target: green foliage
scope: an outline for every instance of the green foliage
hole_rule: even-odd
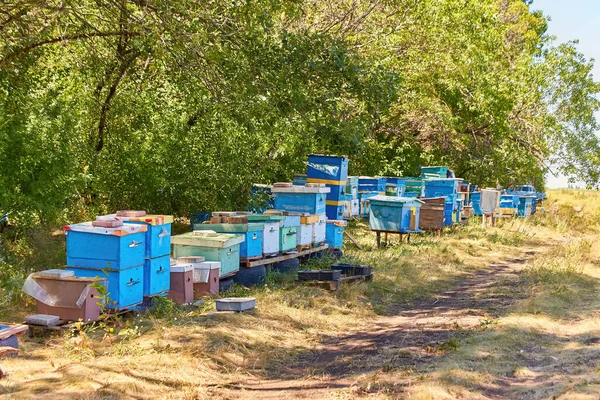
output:
[[[289,180],[294,173],[302,172],[307,152],[343,153],[351,156],[352,174],[416,175],[421,164],[447,164],[461,176],[482,185],[541,182],[549,162],[593,185],[600,175],[596,119],[598,85],[591,76],[592,63],[577,52],[575,43],[557,44],[545,34],[547,19],[524,1],[395,0],[390,2],[216,1],[206,4],[188,0],[124,0],[117,2],[72,2],[20,0],[0,7],[0,144],[0,211],[11,211],[12,222],[26,226],[82,220],[94,214],[122,208],[139,208],[184,216],[193,211],[245,208],[252,183]]]

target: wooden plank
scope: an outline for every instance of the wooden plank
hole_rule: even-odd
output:
[[[237,270],[220,276],[219,279],[220,280],[229,278],[235,276],[239,270]]]
[[[246,263],[246,267],[250,268],[258,266],[271,264],[276,263],[290,259],[297,258],[314,253],[314,252],[321,251],[328,249],[330,247],[326,244],[318,247],[305,250],[291,254],[286,254],[275,257],[270,258],[266,258],[259,260]]]
[[[357,246],[359,250],[362,250],[362,246],[345,230],[344,229],[344,234],[353,244]]]

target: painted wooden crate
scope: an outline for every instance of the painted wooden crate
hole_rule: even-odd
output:
[[[144,270],[144,266],[141,265],[133,267],[119,270],[109,269],[101,270],[81,267],[67,266],[66,269],[74,272],[77,277],[101,278],[106,279],[107,294],[109,298],[106,308],[119,310],[132,308],[143,302]]]
[[[482,212],[480,204],[481,194],[480,192],[471,192],[470,197],[470,203],[473,208],[473,214],[476,215],[482,215]]]
[[[519,196],[519,202],[517,211],[517,215],[520,217],[527,217],[532,215],[532,211],[536,200],[536,196]]]
[[[320,245],[326,242],[326,229],[327,215],[319,215],[318,222],[314,223],[313,228],[313,243],[316,245]]]
[[[170,255],[166,255],[164,256],[150,259],[146,259],[144,265],[143,292],[144,296],[166,295],[170,289]]]
[[[173,222],[173,217],[170,215],[147,215],[140,217],[122,217],[115,214],[109,214],[96,217],[97,220],[120,220],[127,223],[138,224],[143,224],[147,226],[145,242],[145,258],[154,258],[169,255],[171,251],[171,225]]]
[[[284,216],[280,215],[274,215],[255,214],[247,216],[249,222],[259,222],[264,224],[263,237],[263,255],[268,256],[278,254],[280,247],[280,229],[283,224]]]
[[[272,190],[274,198],[274,203],[275,209],[280,210],[313,214],[321,214],[326,212],[326,204],[327,194],[331,192],[331,187],[317,187],[293,186],[291,187],[273,187]]]
[[[191,263],[176,263],[171,265],[170,275],[171,277],[171,285],[168,296],[173,302],[180,304],[192,303],[194,299],[194,291],[193,272],[194,268]]]
[[[445,178],[449,177],[449,175],[453,174],[449,167],[445,166],[426,166],[420,168],[421,172],[421,177],[424,179],[428,179]]]
[[[341,248],[343,245],[343,237],[344,229],[346,225],[345,221],[332,220],[328,220],[326,227],[326,243],[332,248]]]
[[[420,232],[419,224],[420,209],[423,201],[413,198],[399,197],[377,196],[370,199],[369,225],[372,230],[403,233]]]
[[[351,176],[347,178],[346,189],[346,195],[351,197],[349,198],[353,199],[357,199],[358,197],[358,179],[360,179],[356,176]]]
[[[360,193],[359,194],[359,214],[363,217],[368,217],[370,208],[369,205],[369,199],[377,196],[380,194],[377,192],[362,192]]]
[[[424,180],[420,178],[412,177],[403,177],[405,182],[405,186],[404,197],[424,197]]]
[[[298,227],[297,236],[297,246],[312,246],[313,240],[314,222],[310,224],[302,224]]]
[[[373,191],[381,193],[385,193],[386,189],[386,177],[376,177],[360,176],[358,180],[358,191]]]
[[[36,314],[57,315],[61,320],[68,321],[76,321],[81,320],[85,322],[98,320],[100,316],[100,299],[98,290],[92,286],[96,283],[105,284],[105,279],[100,278],[70,277],[46,277],[39,274],[33,274],[32,278],[40,289],[36,296]]]
[[[419,229],[426,231],[436,231],[444,228],[444,221],[445,199],[444,197],[440,197],[436,198],[422,198],[423,203],[420,210],[419,225]]]
[[[349,162],[347,157],[343,156],[310,154],[308,157],[307,174],[307,182],[312,183],[321,183],[341,185],[345,186],[348,175],[348,166]]]
[[[206,261],[216,261],[221,262],[221,267],[220,272],[221,276],[233,273],[239,270],[240,256],[240,245],[246,238],[242,235],[217,233],[213,231],[196,231],[172,236],[172,242],[174,246],[174,258],[190,256],[201,256],[205,257]]]
[[[265,223],[253,222],[255,223],[241,224],[196,224],[193,226],[194,230],[211,230],[220,233],[228,233],[232,234],[243,235],[245,238],[244,242],[240,243],[240,258],[249,258],[262,256],[263,252]]]
[[[105,269],[120,270],[143,265],[145,256],[145,245],[147,226],[143,225],[126,223],[119,227],[113,228],[94,227],[91,222],[69,225],[64,228],[66,236],[67,265],[96,269]]]

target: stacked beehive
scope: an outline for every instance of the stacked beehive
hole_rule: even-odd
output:
[[[358,188],[359,182],[359,178],[356,176],[349,176],[347,179],[346,189],[346,193],[344,197],[344,219],[350,219],[360,215],[360,203],[358,195],[359,193]]]
[[[359,204],[361,216],[368,217],[369,215],[369,199],[379,195],[385,195],[386,189],[386,178],[380,177],[374,177],[362,176],[358,178],[358,191],[360,206]]]
[[[148,297],[159,295],[166,295],[170,288],[170,264],[171,242],[171,226],[173,221],[173,217],[169,215],[147,215],[145,211],[131,211],[123,210],[113,214],[99,216],[95,219],[98,221],[120,221],[133,224],[146,226],[146,231],[144,245],[143,296]]]
[[[308,156],[307,175],[307,184],[325,184],[331,191],[327,194],[326,205],[327,226],[326,233],[326,241],[329,246],[333,248],[337,248],[341,247],[343,240],[343,231],[345,226],[344,213],[345,201],[347,200],[348,158],[344,156],[326,155],[321,155],[313,154]]]
[[[270,216],[280,214],[286,220],[282,223],[291,231],[285,231],[286,227],[282,226],[281,240],[296,240],[296,249],[303,249],[323,244],[326,239],[326,197],[331,189],[322,183],[308,183],[305,185],[293,185],[286,183],[280,183],[274,185],[272,189],[274,197],[275,210],[270,212]],[[295,222],[297,225],[295,228],[296,236],[293,235],[294,227]],[[285,246],[281,248],[283,252]]]
[[[99,277],[106,278],[107,293],[109,299],[106,303],[107,308],[119,310],[131,308],[143,301],[144,269],[147,225],[126,223],[116,220],[87,222],[65,226],[67,255],[67,270],[73,271],[76,277]]]
[[[406,183],[403,178],[395,177],[386,177],[386,195],[391,196],[402,197],[404,196],[405,188]]]
[[[450,226],[460,222],[460,213],[462,201],[458,194],[458,189],[461,179],[453,178],[448,178],[444,179],[428,179],[424,181],[425,187],[425,198],[445,197],[444,222],[445,226]]]

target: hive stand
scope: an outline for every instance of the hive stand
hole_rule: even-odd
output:
[[[496,217],[494,213],[490,213],[492,214],[482,214],[482,227],[485,228],[486,228],[486,222],[489,218],[490,224],[490,226],[494,228],[495,224]]]
[[[248,268],[264,265],[272,264],[277,263],[290,259],[297,258],[328,249],[330,247],[326,244],[320,246],[300,251],[295,252],[290,254],[286,254],[275,257],[265,258],[253,261],[249,260],[240,260],[240,266]],[[228,276],[221,276],[221,280],[222,279]]]
[[[377,245],[379,249],[381,246],[381,233],[384,233],[385,235],[384,239],[387,244],[388,242],[388,235],[389,233],[394,234],[398,234],[399,236],[400,243],[404,242],[403,241],[403,235],[407,234],[407,243],[410,243],[411,232],[401,233],[391,231],[373,230],[376,233]]]

